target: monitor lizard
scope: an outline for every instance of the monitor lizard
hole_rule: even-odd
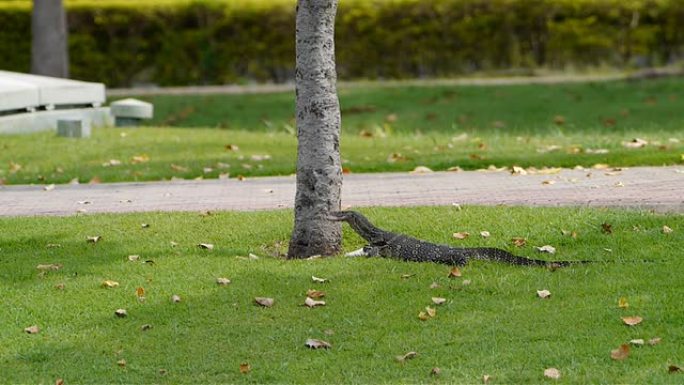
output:
[[[340,211],[330,213],[329,220],[346,222],[357,233],[369,243],[364,248],[356,252],[346,254],[350,256],[377,256],[417,262],[432,262],[453,265],[464,265],[470,260],[484,260],[502,262],[515,265],[534,266],[543,266],[554,268],[567,266],[578,263],[586,263],[586,261],[549,261],[527,258],[514,255],[502,249],[490,247],[452,247],[447,245],[431,243],[408,236],[383,230],[375,226],[363,215],[354,211]]]

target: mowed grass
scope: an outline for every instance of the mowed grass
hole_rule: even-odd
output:
[[[520,255],[550,258],[535,252],[532,246],[553,245],[559,250],[553,258],[573,260],[587,259],[601,262],[551,271],[544,269],[475,262],[462,269],[462,278],[448,279],[449,266],[378,259],[327,258],[309,261],[287,261],[272,255],[285,250],[292,223],[292,212],[222,213],[206,216],[190,213],[75,216],[66,218],[0,218],[0,285],[3,297],[0,319],[0,372],[7,383],[54,383],[58,377],[72,383],[476,383],[487,373],[495,383],[542,383],[544,368],[555,367],[561,371],[561,383],[674,383],[682,374],[668,374],[668,365],[684,365],[684,309],[681,305],[684,232],[684,216],[627,211],[466,207],[460,211],[450,208],[363,209],[380,226],[444,244],[500,246]],[[632,339],[662,338],[660,344],[633,348],[625,361],[612,361],[609,352]],[[310,309],[302,306],[307,289],[324,290],[327,306]],[[420,321],[417,314],[432,303],[431,297],[447,298],[433,319]],[[465,241],[452,240],[451,232],[489,230],[493,236],[484,240],[474,235]],[[306,338],[324,339],[334,346],[329,350],[308,350],[304,345]],[[344,250],[352,250],[363,242],[345,226]],[[63,263],[63,269],[41,275],[35,265],[47,263]],[[276,306],[262,309],[253,303],[255,297],[274,297]],[[620,317],[639,315],[645,320],[635,327],[624,326]],[[517,249],[510,244],[511,237],[526,237],[527,246]],[[394,358],[412,350],[418,357],[400,364]],[[119,288],[107,289],[100,286],[105,279],[120,282]],[[233,283],[224,287],[216,285],[216,277],[229,277]],[[536,290],[549,289],[551,299],[537,299]],[[127,309],[129,317],[121,319],[113,314],[118,307]],[[128,262],[130,253],[155,263]],[[42,331],[31,335],[22,330],[36,324]],[[101,235],[99,243],[86,244],[86,236]],[[214,243],[214,250],[198,249],[199,242]],[[145,302],[137,300],[137,287],[145,288]],[[612,235],[601,232],[602,223],[612,224]],[[312,275],[330,280],[324,284],[312,283]],[[240,364],[249,363],[251,372],[240,374]],[[617,306],[621,296],[630,304],[626,310]],[[563,236],[561,230],[575,231],[578,237]],[[429,375],[433,367],[442,369],[438,377]],[[182,297],[181,303],[170,302],[174,293]],[[256,261],[245,258],[250,252],[261,257]],[[662,232],[664,224],[675,230],[667,235]],[[142,332],[145,323],[153,327]]]
[[[347,172],[409,171],[420,165],[436,170],[444,170],[458,166],[469,170],[490,166],[555,167],[591,166],[599,162],[618,167],[645,165],[670,165],[684,162],[684,115],[679,113],[684,107],[684,79],[672,78],[664,80],[575,84],[468,87],[444,86],[405,86],[383,87],[372,84],[339,90],[343,114],[342,155]],[[156,117],[151,124],[184,128],[96,129],[92,138],[79,140],[57,137],[52,133],[0,136],[0,183],[13,184],[40,183],[65,183],[77,178],[82,183],[95,179],[104,182],[161,180],[175,178],[216,178],[220,175],[241,176],[287,175],[295,172],[296,142],[293,114],[294,96],[288,92],[262,95],[164,96],[146,98],[155,104]],[[649,142],[644,148],[627,148],[624,144],[636,138]]]

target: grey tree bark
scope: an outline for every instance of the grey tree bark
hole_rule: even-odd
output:
[[[296,121],[298,134],[297,182],[296,187],[294,227],[288,251],[288,258],[303,258],[315,255],[331,255],[339,253],[341,246],[341,224],[327,219],[328,212],[340,210],[342,178],[339,145],[341,117],[336,88],[336,75],[334,48],[334,25],[338,0],[298,0],[296,20],[296,61],[295,78],[296,100]]]
[[[66,15],[62,0],[33,0],[32,22],[31,26],[32,32],[31,71],[34,74],[65,78],[69,76],[69,65],[67,39],[67,30]]]

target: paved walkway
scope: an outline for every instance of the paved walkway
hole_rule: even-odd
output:
[[[621,207],[684,213],[684,167],[636,167],[620,171],[608,170],[563,170],[555,174],[513,175],[506,171],[439,172],[423,174],[395,173],[345,175],[342,198],[343,207],[435,205],[501,205]],[[258,210],[292,208],[295,194],[295,177],[263,177],[243,180],[219,180],[81,185],[59,185],[50,191],[45,191],[42,186],[0,186],[0,216],[69,215],[81,213],[166,211],[239,210]]]

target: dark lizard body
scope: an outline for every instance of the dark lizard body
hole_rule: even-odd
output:
[[[377,256],[419,262],[432,262],[453,265],[464,265],[470,260],[474,259],[503,262],[515,265],[559,267],[582,262],[558,261],[546,261],[516,256],[502,249],[486,247],[467,248],[436,244],[424,241],[408,236],[383,230],[375,226],[365,217],[359,213],[352,211],[338,211],[330,214],[330,220],[347,222],[351,228],[369,243],[363,250],[365,256]]]

